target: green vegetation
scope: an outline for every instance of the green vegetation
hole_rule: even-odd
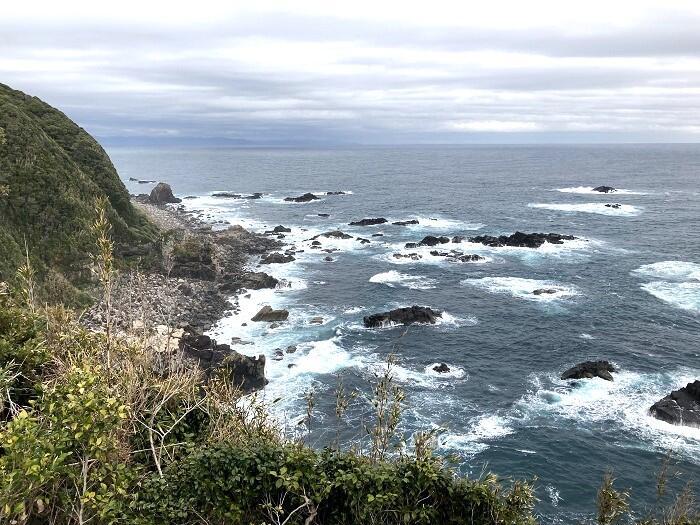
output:
[[[88,225],[94,220],[94,203],[99,196],[108,198],[107,214],[118,249],[140,244],[155,238],[157,232],[152,224],[130,204],[128,193],[104,150],[90,135],[60,112],[38,99],[0,84],[0,278],[9,280],[25,256],[25,245],[44,285],[40,290],[53,292],[51,299],[79,298],[72,284],[84,282],[89,276],[87,255],[93,243]]]

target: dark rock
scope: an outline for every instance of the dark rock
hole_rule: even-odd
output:
[[[617,209],[621,208],[622,205],[618,203],[607,203],[609,204],[605,204],[605,207],[614,208],[612,209]]]
[[[454,257],[461,262],[475,262],[480,261],[485,259],[484,257],[476,254],[464,254],[466,255],[461,255]]]
[[[451,369],[449,367],[446,363],[440,363],[440,364],[433,366],[432,370],[439,373],[446,373],[450,372]]]
[[[347,193],[343,191],[330,191],[325,193],[327,194],[325,195],[344,195]]]
[[[614,381],[611,373],[616,371],[614,367],[608,361],[602,360],[597,361],[588,361],[580,363],[562,373],[561,379],[565,380],[570,379],[585,379],[597,377],[610,381]]]
[[[219,344],[208,336],[185,333],[180,341],[180,348],[187,357],[196,361],[201,365],[208,377],[213,376],[215,371],[225,371],[234,385],[240,386],[245,393],[263,388],[267,383],[264,372],[265,368],[265,356],[261,355],[256,358],[243,355],[231,349],[229,345]]]
[[[357,237],[356,240],[357,240],[362,244],[367,244],[371,242],[370,240],[363,238]]]
[[[601,186],[596,187],[591,191],[594,191],[604,193],[609,193],[614,192],[617,190],[613,187],[603,185]]]
[[[435,324],[436,321],[442,314],[427,307],[423,307],[415,306],[396,309],[388,312],[379,313],[364,317],[363,320],[364,326],[369,328],[378,327],[393,323],[408,325],[415,323],[422,323]]]
[[[493,247],[517,247],[538,248],[546,242],[554,244],[562,244],[566,240],[573,240],[577,238],[570,235],[564,235],[553,233],[530,233],[516,232],[508,237],[504,235],[499,237],[489,236],[478,236],[470,238],[470,242],[479,243]]]
[[[465,236],[458,236],[460,235],[453,237],[452,240],[453,243],[459,243],[463,242],[466,238]]]
[[[283,321],[287,320],[289,313],[287,310],[273,310],[269,305],[264,307],[250,320],[256,322],[270,322]]]
[[[181,199],[174,197],[170,185],[166,183],[160,182],[153,189],[150,194],[149,198],[152,203],[157,204],[176,203],[180,203]]]
[[[271,358],[274,360],[275,360],[279,361],[283,359],[284,355],[284,354],[281,349],[277,349],[275,352],[273,357]]]
[[[418,260],[422,259],[422,255],[415,253],[404,254],[394,253],[393,256],[396,259],[407,258],[413,260]]]
[[[263,197],[263,193],[260,192],[256,192],[252,194],[243,198],[248,199],[254,200],[259,199]]]
[[[260,264],[281,264],[291,262],[295,260],[295,257],[292,255],[287,255],[279,253],[272,253],[267,255],[266,255],[261,258]]]
[[[414,220],[398,221],[391,223],[394,225],[403,226],[419,224],[418,220],[412,219]]]
[[[668,395],[655,403],[650,408],[650,413],[653,417],[672,424],[688,426],[700,428],[700,380],[696,380],[679,389],[674,391]]]
[[[318,213],[317,215],[320,217],[326,218],[330,216],[330,214],[328,213]]]
[[[293,353],[295,353],[297,350],[297,346],[295,345],[291,345],[286,348],[286,352],[290,354]]]
[[[224,198],[230,198],[239,199],[243,197],[241,194],[234,193],[230,192],[217,192],[212,194],[213,197]]]
[[[542,288],[540,289],[536,289],[532,292],[534,295],[553,294],[557,293],[558,291],[557,289],[547,288]]]
[[[309,321],[310,324],[315,325],[319,325],[323,324],[324,320],[323,317],[318,316],[313,318]]]
[[[328,256],[327,255],[324,259],[324,261],[328,262],[332,262],[335,260],[332,257]]]
[[[224,276],[224,281],[220,286],[221,291],[235,291],[244,288],[254,290],[269,288],[276,288],[280,282],[277,279],[263,272],[243,272],[238,274]]]
[[[408,249],[414,249],[418,247],[419,247],[418,243],[412,242],[410,242],[405,244],[405,248]]]
[[[435,246],[439,244],[443,244],[451,242],[449,238],[444,236],[438,237],[428,235],[421,240],[418,244],[418,246]],[[406,245],[407,249],[410,246]]]
[[[285,201],[290,202],[296,202],[300,203],[307,202],[320,199],[317,196],[312,193],[305,193],[304,195],[297,197],[288,197],[284,199]]]
[[[352,238],[352,235],[350,235],[338,230],[334,230],[336,231],[325,232],[327,233],[320,234],[320,236],[328,238],[348,239]],[[315,237],[313,238],[315,239],[319,236]]]
[[[320,241],[314,240],[311,244],[312,247],[319,247],[323,244]]]
[[[272,231],[276,233],[289,233],[292,231],[291,228],[284,227],[283,225],[277,225]]]
[[[381,233],[376,233],[372,234],[372,237],[381,237],[384,235]]]
[[[354,226],[367,226],[383,224],[389,222],[384,218],[366,218],[359,221],[355,221],[348,224]]]

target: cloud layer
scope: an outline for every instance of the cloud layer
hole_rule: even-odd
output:
[[[0,81],[46,99],[101,138],[229,140],[254,144],[307,143],[540,142],[612,141],[698,141],[700,134],[700,8],[697,2],[626,1],[606,2],[590,1],[576,7],[567,2],[521,2],[498,0],[482,3],[432,1],[417,8],[406,2],[264,1],[245,7],[204,0],[178,10],[173,3],[126,1],[108,9],[95,2],[28,2],[8,8],[0,20]]]

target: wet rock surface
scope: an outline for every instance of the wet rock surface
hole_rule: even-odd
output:
[[[387,312],[377,313],[363,318],[364,327],[373,328],[385,326],[392,324],[399,324],[408,325],[416,323],[429,324],[435,324],[442,315],[442,313],[431,309],[432,308],[413,305],[415,306],[395,309]]]
[[[598,377],[609,381],[613,381],[612,373],[616,371],[612,364],[605,360],[601,360],[597,361],[588,361],[580,363],[565,371],[561,375],[561,379],[565,380],[572,379],[588,379]]]
[[[679,389],[674,391],[668,395],[655,403],[650,407],[649,411],[652,416],[656,418],[671,424],[688,426],[700,428],[700,380],[696,380]]]

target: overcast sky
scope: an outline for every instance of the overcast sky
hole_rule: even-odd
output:
[[[307,143],[633,142],[700,141],[700,0],[477,1],[292,0],[243,2],[123,0],[119,2],[25,0],[0,6],[0,82],[47,100],[101,139],[125,138],[135,143],[157,140],[227,139],[254,144]]]

